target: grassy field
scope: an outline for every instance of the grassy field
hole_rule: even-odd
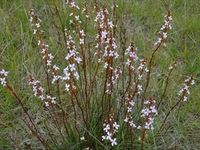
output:
[[[117,11],[118,25],[122,24],[126,30],[126,34],[129,38],[126,44],[127,47],[131,38],[139,49],[139,55],[149,58],[151,52],[151,48],[157,36],[157,33],[163,21],[163,17],[166,12],[166,7],[170,8],[173,18],[173,27],[168,36],[167,47],[161,48],[157,54],[156,60],[156,67],[159,73],[156,73],[158,82],[152,83],[153,91],[160,91],[158,84],[162,84],[163,77],[166,73],[166,69],[175,59],[178,63],[178,66],[173,73],[168,90],[169,95],[164,99],[167,107],[174,102],[172,95],[178,91],[176,85],[182,84],[187,75],[194,75],[196,81],[196,85],[192,90],[188,103],[180,106],[177,111],[170,116],[167,125],[168,129],[166,133],[161,136],[159,142],[155,143],[146,149],[185,149],[189,150],[194,149],[200,149],[200,93],[200,37],[200,13],[199,8],[200,4],[200,0],[164,0],[137,0],[115,0],[118,5]],[[33,35],[29,20],[28,12],[32,7],[36,10],[42,20],[45,38],[49,45],[51,53],[55,56],[55,63],[64,66],[65,46],[62,30],[67,27],[67,24],[69,15],[63,0],[0,0],[0,69],[3,68],[9,71],[9,79],[13,84],[17,92],[23,99],[23,101],[31,111],[37,113],[39,102],[33,96],[27,82],[27,77],[30,73],[40,77],[40,81],[44,80],[44,72],[42,67],[37,45]],[[0,86],[0,149],[12,149],[16,148],[23,149],[23,144],[31,139],[31,135],[26,134],[22,127],[21,114],[20,108],[12,96],[4,89]],[[88,32],[92,34],[94,31],[88,27]],[[87,1],[89,6],[92,6],[92,1]],[[87,26],[93,26],[89,22]],[[91,37],[90,42],[93,42]],[[156,119],[162,119],[161,117]]]

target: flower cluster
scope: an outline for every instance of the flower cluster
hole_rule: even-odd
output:
[[[135,102],[133,96],[131,95],[127,95],[126,98],[126,105],[127,111],[126,112],[126,116],[124,120],[124,121],[128,123],[131,128],[136,128],[137,127],[133,120],[132,113],[134,105],[135,107]]]
[[[80,30],[79,34],[80,38],[80,42],[79,40],[80,45],[84,45],[85,43],[85,39],[84,39],[86,35],[85,34],[84,30]]]
[[[69,16],[72,17],[69,21],[69,23],[75,25],[76,29],[76,33],[78,34],[79,38],[80,47],[81,45],[82,47],[85,43],[85,35],[84,30],[81,29],[80,25],[82,22],[80,18],[80,17],[77,12],[80,8],[79,7],[75,2],[74,0],[67,0],[66,3],[71,9],[71,14],[70,12]]]
[[[98,56],[98,57],[101,56],[103,53],[104,57],[108,57],[107,56],[116,58],[118,57],[118,53],[113,51],[117,48],[114,37],[112,35],[111,29],[112,30],[114,26],[112,21],[108,18],[109,13],[105,6],[99,10],[98,11],[98,6],[95,6],[96,12],[96,17],[94,21],[96,22],[97,30],[96,41],[97,43],[95,47],[97,50],[98,51],[94,54]],[[105,62],[104,67],[105,68],[109,66],[109,63],[107,62]],[[101,62],[101,58],[100,57],[98,61]],[[104,52],[102,51],[104,48]]]
[[[44,90],[41,86],[40,81],[35,79],[33,76],[30,76],[29,79],[29,85],[33,86],[32,87],[33,92],[34,96],[38,97],[39,99],[44,100],[45,98],[43,94]]]
[[[41,29],[41,20],[36,14],[34,9],[31,9],[29,12],[31,25],[33,29],[33,34],[35,34],[38,46],[39,46],[41,51],[39,52],[42,54],[42,58],[47,68],[48,73],[51,73],[52,77],[52,84],[53,84],[57,81],[61,79],[61,75],[60,77],[59,72],[58,70],[60,70],[58,66],[52,64],[52,62],[54,58],[54,57],[49,51],[49,45],[45,43],[42,39],[42,33],[43,31]]]
[[[69,65],[63,70],[64,76],[63,75],[63,80],[66,81],[65,88],[65,90],[69,91],[70,89],[71,88],[76,89],[75,85],[73,83],[74,78],[76,80],[80,79],[79,78],[79,73],[78,73],[76,68],[76,64],[80,64],[82,60],[79,55],[79,54],[76,50],[75,42],[74,41],[71,35],[68,34],[67,31],[65,32],[67,39],[67,48],[68,52],[65,58],[69,63]]]
[[[99,32],[97,34],[96,39],[98,42],[96,46],[96,48],[97,48],[101,47],[99,46],[105,44],[106,46],[105,45],[105,50],[109,49],[108,48],[109,39],[108,39],[110,35],[108,34],[110,34],[109,29],[112,29],[114,25],[113,25],[112,21],[109,20],[108,15],[109,13],[107,9],[105,8],[101,8],[103,9],[99,9],[101,10],[97,12],[96,16],[95,21],[98,25],[98,30]],[[113,38],[113,43],[112,43],[114,48],[116,48],[116,45],[114,40]],[[109,54],[103,54],[105,55],[109,55]],[[110,55],[114,55],[115,54],[111,54]]]
[[[33,9],[32,8],[29,12],[30,18],[30,22],[33,29],[33,34],[39,36],[40,36],[43,31],[41,29],[41,19],[35,14],[35,10]]]
[[[136,51],[137,53],[137,49],[133,44],[132,42],[126,50],[125,55],[129,56],[128,57],[126,63],[126,65],[132,67],[130,68],[134,69],[134,66],[130,66],[132,65],[132,62],[134,62],[138,60],[138,57]]]
[[[139,61],[139,65],[136,71],[137,73],[137,81],[138,79],[137,86],[137,94],[140,95],[143,90],[143,87],[141,82],[145,73],[149,72],[148,67],[147,69],[147,64],[145,59],[140,59]]]
[[[7,82],[7,78],[6,80],[8,73],[8,72],[3,69],[1,70],[0,71],[0,81],[1,85],[6,86]]]
[[[159,34],[158,40],[154,43],[155,46],[159,46],[163,41],[164,43],[167,37],[167,33],[169,29],[170,30],[172,27],[171,23],[172,19],[172,17],[169,11],[167,15],[165,15],[165,17],[164,22],[160,29]],[[165,44],[164,45],[165,47]]]
[[[105,49],[103,56],[106,58],[118,58],[119,56],[117,52],[114,50],[118,47],[117,46],[115,42],[115,39],[111,36],[112,37],[108,37],[106,42],[107,46],[106,44]]]
[[[118,145],[117,144],[116,138],[114,138],[114,135],[117,131],[119,127],[120,126],[116,123],[118,122],[115,122],[113,116],[110,116],[109,121],[108,123],[104,123],[103,126],[104,128],[103,129],[105,133],[106,134],[102,136],[102,140],[107,140],[111,143],[111,147],[112,146]]]
[[[187,101],[188,99],[188,95],[189,97],[190,92],[189,88],[193,85],[195,84],[195,82],[193,78],[194,77],[189,76],[191,77],[188,77],[185,81],[183,86],[179,92],[178,91],[178,95],[182,97],[183,99],[183,101]]]
[[[47,107],[51,104],[56,104],[55,97],[52,97],[48,95],[44,95],[44,90],[41,85],[39,80],[36,80],[33,76],[29,76],[29,85],[33,86],[32,87],[33,92],[34,96],[39,98],[40,100],[44,101],[46,107]]]
[[[57,97],[53,97],[48,95],[46,97],[45,106],[47,107],[51,104],[56,104],[56,100],[55,102],[56,98]]]
[[[174,63],[170,65],[168,69],[171,71],[176,67],[177,63],[176,60]]]
[[[36,38],[39,48],[40,46],[42,57],[42,58],[44,61],[48,69],[48,72],[50,72],[50,71],[49,68],[50,69],[52,65],[52,61],[54,57],[53,57],[51,53],[49,53],[49,46],[42,41],[41,34],[42,33],[41,26],[41,20],[36,14],[34,9],[31,9],[29,12],[31,25],[33,29],[33,34],[37,35],[36,36]]]
[[[115,39],[112,34],[111,29],[112,29],[114,25],[113,25],[112,21],[109,20],[108,15],[109,14],[107,9],[106,8],[102,8],[99,12],[98,11],[96,17],[95,22],[97,22],[99,26],[98,27],[99,32],[97,34],[96,39],[98,42],[96,46],[96,48],[99,48],[100,46],[100,44],[104,46],[105,50],[104,53],[104,57],[107,57],[118,58],[118,53],[114,51],[117,47],[115,40]]]
[[[138,95],[141,95],[141,93],[143,90],[142,80],[145,74],[145,73],[149,72],[148,68],[147,67],[147,63],[145,59],[139,59],[138,55],[137,54],[137,49],[132,42],[127,49],[126,48],[125,54],[127,57],[127,61],[125,63],[128,68],[129,73],[130,77],[133,73],[135,76],[136,82],[133,83],[135,87],[136,91]]]
[[[118,66],[114,71],[112,68],[112,72],[110,77],[108,77],[112,79],[106,83],[106,91],[104,91],[108,94],[111,94],[112,93],[112,89],[113,85],[117,83],[117,81],[119,78],[122,72],[122,71]]]
[[[144,102],[144,106],[145,105],[141,112],[141,117],[145,118],[144,119],[144,124],[143,128],[146,129],[153,129],[153,124],[155,116],[158,114],[155,103],[156,103],[154,99],[153,101],[153,98],[149,98],[148,100]]]
[[[66,5],[67,5],[71,8],[73,8],[80,9],[78,5],[76,4],[74,0],[66,0]]]
[[[113,73],[112,80],[112,84],[116,84],[117,80],[118,80],[120,75],[122,74],[122,71],[119,67],[115,69]]]
[[[108,79],[106,82],[106,91],[104,91],[108,94],[111,94],[113,85],[116,81],[114,80],[115,78],[113,71],[115,70],[113,66],[113,60],[119,57],[119,55],[116,50],[117,47],[114,36],[113,37],[112,29],[114,25],[113,25],[112,21],[109,20],[108,15],[109,14],[108,10],[104,7],[97,12],[96,16],[95,21],[97,24],[98,28],[98,32],[96,38],[97,43],[96,47],[98,50],[99,51],[94,54],[98,54],[98,57],[101,54],[103,54],[104,60],[105,60],[104,67],[106,71],[106,78]],[[101,48],[102,50],[103,48],[104,52],[100,51]],[[101,61],[100,58],[99,61]]]
[[[53,71],[51,70],[52,68],[52,61],[54,58],[54,56],[50,53],[49,52],[49,46],[47,44],[41,43],[40,44],[41,52],[43,60],[44,60],[46,65],[48,69],[48,72]]]
[[[82,10],[82,14],[87,18],[89,18],[88,9],[86,1]]]
[[[80,16],[79,15],[75,15],[75,13],[73,12],[68,15],[73,18],[69,20],[70,25],[73,24],[77,24],[77,23],[81,24],[83,22],[80,20]],[[75,7],[74,6],[74,8],[75,8]]]
[[[62,80],[62,76],[60,74],[60,69],[57,65],[53,65],[52,70],[52,76],[53,74],[52,83],[53,84],[58,81],[61,80]]]

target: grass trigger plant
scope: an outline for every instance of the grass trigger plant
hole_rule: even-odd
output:
[[[63,31],[63,36],[64,46],[60,46],[57,54],[64,52],[65,56],[58,56],[62,63],[55,65],[57,56],[52,53],[50,49],[45,39],[42,21],[34,9],[29,10],[30,24],[36,42],[42,69],[38,76],[28,73],[28,82],[30,89],[21,90],[23,99],[19,96],[14,87],[9,80],[8,72],[3,69],[0,72],[0,85],[9,92],[16,100],[21,107],[24,114],[24,119],[22,119],[34,138],[30,136],[39,148],[50,149],[151,149],[153,144],[160,144],[161,140],[156,141],[152,141],[152,133],[158,133],[158,137],[162,136],[163,130],[169,117],[182,102],[187,102],[189,97],[191,88],[195,83],[194,77],[190,76],[185,80],[182,88],[170,99],[171,93],[168,91],[175,69],[178,65],[176,60],[168,69],[168,73],[164,79],[164,85],[162,88],[157,78],[159,74],[160,68],[154,65],[155,58],[159,49],[167,46],[167,38],[172,27],[172,19],[171,12],[168,10],[164,18],[164,22],[159,31],[157,39],[153,46],[150,56],[144,57],[142,53],[136,46],[137,43],[131,40],[132,38],[127,35],[122,26],[119,27],[120,19],[117,15],[117,5],[115,2],[110,9],[105,3],[101,4],[97,1],[94,1],[94,7],[85,3],[81,6],[73,0],[66,0],[66,10],[64,12],[67,17]],[[33,102],[37,109],[35,112],[26,103],[27,97],[23,95],[23,92],[31,92],[29,99],[38,99],[38,103]],[[170,107],[165,109],[169,102]],[[176,99],[171,104],[171,99]],[[127,43],[128,39],[130,42],[129,46]]]

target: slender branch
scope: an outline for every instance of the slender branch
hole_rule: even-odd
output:
[[[18,96],[16,92],[14,90],[9,84],[8,82],[6,85],[6,86],[11,93],[15,98],[22,108],[24,113],[25,113],[34,129],[34,131],[31,127],[29,128],[32,132],[42,144],[46,149],[49,149],[50,148],[45,141],[40,135],[40,133],[37,128],[34,122],[29,114],[27,110],[23,104],[21,100]]]

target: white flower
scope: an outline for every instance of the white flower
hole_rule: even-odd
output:
[[[184,102],[188,100],[188,97],[186,96],[184,96],[183,99]]]
[[[111,145],[113,146],[117,145],[116,138],[115,138],[111,140]]]
[[[127,111],[130,112],[132,112],[132,107],[127,107]]]
[[[35,24],[37,28],[40,28],[40,23],[37,23]]]
[[[45,97],[42,95],[39,96],[39,97],[42,101],[45,100]]]
[[[86,140],[85,139],[85,137],[83,136],[79,139],[82,141]]]
[[[52,104],[56,104],[56,102],[54,99],[52,100],[51,101]]]
[[[79,75],[77,71],[76,73],[75,71],[74,76],[76,79],[77,81],[79,79]]]
[[[172,17],[173,16],[169,16],[168,18],[171,22],[173,20]]]
[[[51,61],[49,60],[47,60],[47,66],[51,66]]]
[[[119,127],[119,125],[115,122],[114,121],[113,127],[117,130]]]
[[[150,71],[146,68],[145,67],[145,72],[148,73]]]
[[[36,34],[37,32],[37,30],[35,28],[33,31],[33,34]]]
[[[127,117],[123,120],[126,122],[128,122],[128,117]]]
[[[70,73],[66,72],[64,78],[63,76],[63,80],[70,80]]]
[[[169,70],[172,70],[174,67],[171,65],[169,68]]]
[[[8,73],[8,72],[3,69],[0,71],[0,75],[2,75],[6,77],[7,77]]]
[[[104,68],[107,68],[108,67],[108,63],[106,62],[105,61]]]
[[[191,85],[194,85],[195,83],[195,81],[193,79],[191,82]]]
[[[54,70],[60,70],[58,69],[60,68],[55,65],[53,66]]]
[[[0,78],[1,84],[1,85],[6,86],[7,82],[6,83],[6,78]]]
[[[73,24],[73,20],[70,19],[69,22],[69,24]]]
[[[107,137],[103,135],[102,137],[102,141],[107,139]]]
[[[78,64],[83,60],[79,57],[76,57],[75,59]]]
[[[119,57],[119,54],[116,52],[114,53],[115,59]]]
[[[46,101],[45,104],[46,107],[49,107],[49,102]]]
[[[109,27],[112,28],[114,27],[113,22],[111,21],[109,22],[108,23]]]
[[[84,43],[84,39],[82,39],[84,38],[80,39],[80,44],[83,45]]]
[[[167,33],[165,32],[163,32],[163,38],[166,39],[167,37]]]
[[[132,128],[136,128],[136,125],[134,124],[132,120],[130,121],[129,122],[129,123]]]
[[[113,49],[116,49],[117,47],[116,43],[113,41],[112,45]]]
[[[102,31],[101,35],[103,39],[104,38],[105,39],[106,38],[108,33],[106,32],[108,31]]]
[[[129,103],[132,107],[133,105],[134,107],[135,103],[134,101],[130,101]]]
[[[65,90],[68,91],[69,91],[70,85],[69,84],[65,84]]]
[[[54,57],[50,52],[48,55],[49,59],[53,59]]]
[[[110,130],[110,125],[108,123],[104,128],[103,130],[106,132],[108,132],[109,128]]]
[[[80,20],[79,16],[75,16],[75,18],[78,22]]]
[[[137,87],[139,91],[142,91],[142,85],[138,85]]]
[[[80,33],[84,38],[85,35],[84,30],[81,30]]]
[[[69,65],[70,71],[75,71],[76,69],[75,68],[75,64],[71,64]]]

